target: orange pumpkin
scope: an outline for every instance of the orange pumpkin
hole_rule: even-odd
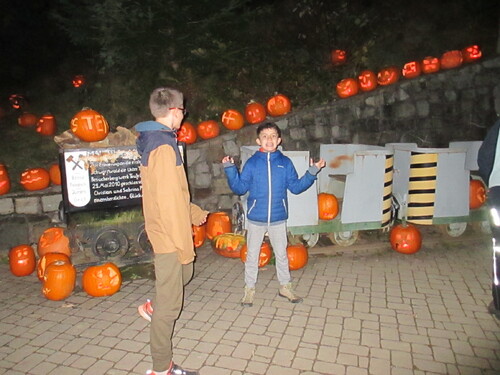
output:
[[[336,86],[336,91],[339,97],[342,98],[346,98],[355,95],[359,92],[359,87],[358,82],[356,79],[352,78],[345,78],[338,82]]]
[[[9,259],[9,264],[11,273],[16,276],[26,276],[30,275],[34,271],[36,264],[34,249],[30,245],[24,244],[11,248],[8,255]]]
[[[241,250],[246,243],[245,237],[242,235],[231,233],[224,233],[214,237],[212,243],[213,248],[216,253],[222,256],[232,258],[239,258]]]
[[[36,131],[42,135],[51,136],[49,135],[54,135],[56,131],[56,122],[55,117],[51,114],[45,114],[38,120],[36,128]]]
[[[62,181],[61,180],[61,173],[60,168],[58,163],[53,163],[49,168],[49,172],[50,182],[55,185],[61,185]]]
[[[18,122],[19,126],[24,127],[31,127],[36,125],[38,120],[38,117],[32,113],[29,113],[25,112],[18,117]]]
[[[392,66],[381,69],[378,73],[377,76],[377,80],[378,84],[383,86],[388,85],[390,85],[396,83],[399,79],[400,75],[400,71],[397,67],[393,66]]]
[[[412,61],[405,64],[402,69],[402,74],[405,78],[409,79],[419,77],[422,71],[420,61]]]
[[[377,79],[377,76],[373,71],[369,70],[363,70],[358,76],[358,81],[360,89],[365,92],[371,91],[378,87]]]
[[[266,110],[264,106],[260,103],[251,101],[251,102],[246,105],[245,110],[245,118],[248,123],[252,124],[256,124],[262,122],[266,119]]]
[[[21,109],[21,108],[26,106],[27,105],[27,101],[25,97],[23,95],[17,94],[11,94],[9,97],[9,102],[12,108],[17,109]]]
[[[85,108],[74,115],[70,123],[70,129],[80,140],[87,142],[95,142],[100,141],[106,138],[109,132],[109,126],[105,118],[98,112],[89,108]]]
[[[10,179],[6,166],[2,164],[0,164],[0,195],[6,194],[10,191],[11,185]]]
[[[482,52],[479,46],[477,45],[472,45],[470,46],[465,48],[461,51],[463,59],[463,62],[468,63],[473,62],[481,58],[482,56]]]
[[[411,224],[404,223],[393,227],[390,232],[390,241],[392,249],[398,252],[405,254],[411,254],[415,253],[420,250],[422,242],[422,238],[420,232],[417,227]]]
[[[31,168],[22,172],[20,178],[20,183],[25,190],[31,191],[42,190],[46,188],[50,185],[50,177],[49,173],[46,169],[42,168]]]
[[[457,67],[461,65],[462,65],[463,59],[462,54],[460,50],[454,50],[443,53],[440,60],[441,68],[444,69],[449,69]]]
[[[296,245],[291,245],[287,247],[287,253],[289,264],[289,270],[297,270],[305,266],[308,262],[308,252],[306,247],[301,244]]]
[[[184,122],[181,126],[177,132],[177,137],[178,141],[183,142],[187,144],[192,144],[196,142],[197,136],[196,128],[192,124],[188,122]]]
[[[72,83],[73,87],[78,88],[84,85],[85,83],[85,77],[82,75],[75,75],[72,80]]]
[[[220,130],[219,126],[217,122],[213,120],[208,120],[202,122],[198,124],[197,128],[197,132],[199,136],[203,139],[210,139],[218,136],[220,132]]]
[[[48,265],[43,278],[42,293],[48,300],[62,300],[70,296],[74,289],[76,281],[76,269],[72,264],[64,261],[58,260]]]
[[[241,129],[244,125],[244,119],[242,114],[238,111],[234,109],[228,109],[222,114],[221,121],[222,123],[227,129],[232,130],[236,130]]]
[[[37,276],[40,281],[42,281],[45,274],[46,269],[48,265],[56,261],[62,261],[67,263],[71,263],[71,261],[69,257],[65,254],[61,253],[46,253],[46,254],[39,258],[36,268],[37,270]]]
[[[206,236],[206,224],[205,224],[198,226],[194,225],[192,226],[193,234],[193,241],[194,245],[196,248],[200,247],[204,244]]]
[[[120,290],[122,282],[122,276],[120,270],[115,264],[109,262],[104,264],[95,266],[88,267],[84,272],[82,276],[82,286],[85,292],[91,296],[96,297],[100,297],[113,295]]]
[[[332,50],[330,56],[332,64],[336,66],[345,64],[347,60],[347,53],[345,50],[337,49],[336,50]]]
[[[207,219],[206,226],[206,235],[208,239],[212,240],[216,236],[222,234],[231,232],[232,224],[230,218],[228,214],[224,212],[215,212],[209,214]]]
[[[69,239],[64,233],[64,229],[59,227],[53,227],[45,230],[40,237],[38,243],[38,249],[37,249],[39,257],[41,257],[48,253],[62,253],[70,257],[71,255],[71,250],[69,246]]]
[[[480,207],[485,203],[486,199],[486,188],[484,184],[481,180],[475,179],[470,179],[469,198],[469,209],[476,209]]]
[[[282,94],[278,94],[268,99],[266,105],[267,113],[273,117],[285,115],[291,111],[291,103],[289,98]]]
[[[263,242],[260,249],[259,259],[258,266],[260,268],[266,266],[270,261],[272,256],[272,252],[271,247],[268,242]],[[245,263],[246,261],[248,250],[246,243],[242,248],[240,253],[240,257],[241,261]]]
[[[319,193],[318,196],[318,215],[319,219],[324,220],[330,220],[334,219],[337,215],[339,210],[338,201],[335,195],[326,193]]]
[[[426,56],[422,61],[421,64],[422,72],[425,74],[429,74],[434,73],[439,71],[441,67],[441,64],[439,58],[430,56]]]

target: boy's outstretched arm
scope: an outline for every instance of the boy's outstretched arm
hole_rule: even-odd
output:
[[[240,195],[245,194],[248,190],[250,182],[246,178],[242,178],[237,168],[234,164],[234,159],[229,156],[225,156],[222,160],[223,165],[225,174],[230,188],[235,194]]]

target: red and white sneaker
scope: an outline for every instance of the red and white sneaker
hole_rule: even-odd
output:
[[[141,316],[142,317],[146,320],[150,322],[151,322],[152,315],[153,313],[153,308],[150,299],[146,299],[148,300],[143,304],[139,306],[138,307],[138,311]]]
[[[167,371],[167,375],[198,375],[200,374],[196,371],[191,371],[185,370],[180,367],[177,365],[173,364],[169,370]],[[156,375],[157,373],[152,370],[148,370],[145,375]]]

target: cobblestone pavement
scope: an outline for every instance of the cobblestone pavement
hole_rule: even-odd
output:
[[[361,375],[500,374],[500,323],[486,311],[491,299],[490,281],[491,255],[489,241],[482,239],[425,244],[421,251],[413,255],[404,255],[391,251],[388,244],[375,251],[347,251],[330,255],[312,255],[306,267],[293,273],[298,293],[306,298],[302,304],[292,305],[276,295],[278,287],[273,265],[261,270],[254,307],[242,308],[239,304],[243,287],[243,265],[239,260],[223,258],[213,253],[207,245],[198,250],[195,279],[188,285],[185,308],[176,327],[174,360],[186,368],[198,369],[202,375],[239,375],[243,374],[290,375],[304,374]],[[121,291],[111,297],[93,298],[78,290],[64,301],[48,301],[41,295],[39,282],[35,275],[17,278],[10,274],[7,264],[0,264],[0,374],[76,375],[81,374],[144,374],[150,367],[148,323],[138,316],[136,308],[153,292],[153,280],[141,279],[124,282]]]

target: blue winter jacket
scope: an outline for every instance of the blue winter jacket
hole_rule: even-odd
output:
[[[287,189],[293,193],[298,194],[306,190],[315,182],[316,176],[307,171],[300,179],[290,159],[279,151],[269,153],[258,151],[246,161],[240,175],[234,163],[224,167],[229,186],[235,194],[242,195],[249,191],[247,202],[247,218],[252,221],[267,223],[273,223],[288,219],[288,210]]]

